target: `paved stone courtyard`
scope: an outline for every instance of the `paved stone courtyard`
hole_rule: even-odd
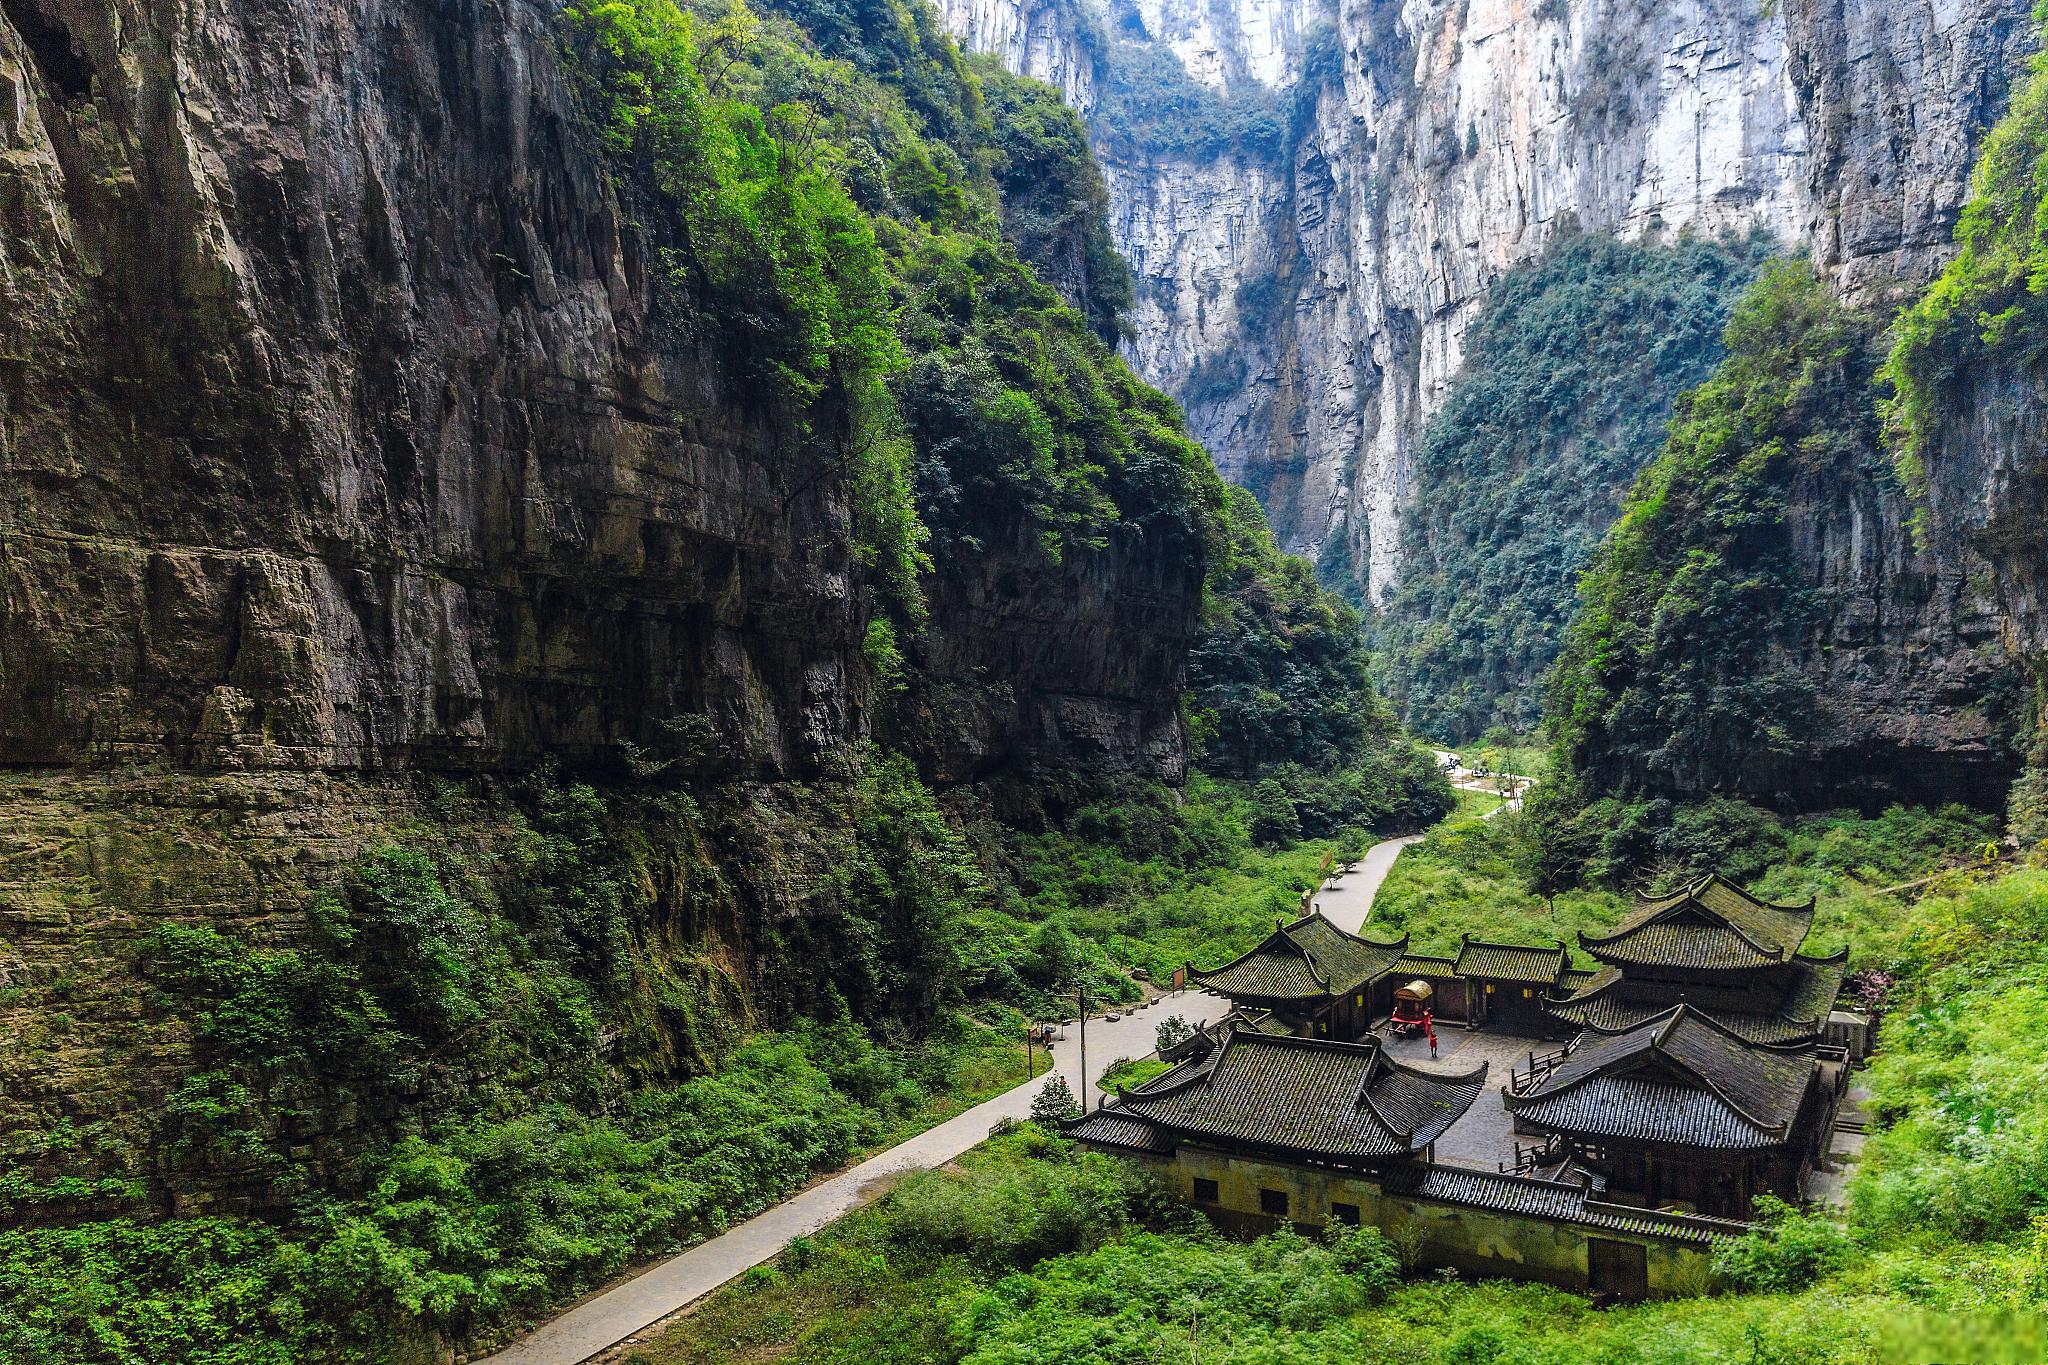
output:
[[[1438,1056],[1432,1062],[1426,1040],[1420,1038],[1393,1038],[1382,1028],[1380,1035],[1389,1056],[1424,1069],[1435,1068],[1454,1073],[1467,1071],[1483,1062],[1488,1063],[1487,1090],[1477,1098],[1469,1110],[1436,1141],[1436,1158],[1439,1162],[1495,1172],[1504,1163],[1512,1168],[1515,1142],[1508,1114],[1500,1098],[1514,1068],[1526,1068],[1531,1048],[1540,1053],[1560,1047],[1560,1043],[1489,1031],[1469,1032],[1456,1024],[1438,1027]],[[1524,1144],[1533,1144],[1537,1139],[1523,1138]]]

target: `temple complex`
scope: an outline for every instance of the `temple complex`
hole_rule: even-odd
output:
[[[1235,959],[1188,979],[1233,1001],[1230,1014],[1161,1054],[1172,1068],[1066,1126],[1076,1141],[1153,1165],[1169,1188],[1225,1226],[1245,1231],[1337,1221],[1373,1223],[1414,1242],[1426,1264],[1556,1283],[1622,1299],[1675,1291],[1701,1273],[1713,1240],[1742,1232],[1763,1194],[1798,1203],[1808,1176],[1825,1156],[1861,1021],[1834,1014],[1847,957],[1803,954],[1815,904],[1773,905],[1710,873],[1665,896],[1642,896],[1612,932],[1579,936],[1580,967],[1565,942],[1506,943],[1465,937],[1453,956],[1411,955],[1407,938],[1384,942],[1349,933],[1311,909]],[[1393,1014],[1397,991],[1404,1001],[1428,1000],[1435,1027],[1457,1029],[1444,1057],[1434,1060],[1438,1036]]]
[[[1821,1061],[1815,1042],[1757,1043],[1689,1005],[1681,1004],[1628,1030],[1589,1028],[1556,1058],[1513,1078],[1503,1098],[1517,1132],[1544,1135],[1555,1144],[1539,1165],[1554,1160],[1590,1173],[1608,1197],[1658,1207],[1677,1205],[1714,1216],[1749,1218],[1756,1197],[1766,1193],[1796,1204],[1813,1163],[1822,1155],[1838,1089],[1839,1068]]]

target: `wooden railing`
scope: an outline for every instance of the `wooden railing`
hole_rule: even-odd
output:
[[[1512,1162],[1496,1163],[1501,1173],[1522,1176],[1534,1176],[1542,1167],[1556,1163],[1562,1156],[1562,1145],[1559,1140],[1553,1137],[1540,1144],[1525,1145],[1518,1142],[1514,1144],[1514,1156]]]
[[[1548,1052],[1538,1053],[1532,1050],[1528,1055],[1527,1067],[1511,1067],[1509,1087],[1510,1094],[1521,1095],[1540,1082],[1567,1056],[1568,1048],[1559,1048]]]

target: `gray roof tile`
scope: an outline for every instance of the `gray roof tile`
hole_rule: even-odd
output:
[[[1568,953],[1562,941],[1550,946],[1517,945],[1480,940],[1467,936],[1454,961],[1454,971],[1461,976],[1520,983],[1554,985],[1568,966]]]
[[[1345,1043],[1237,1031],[1205,1059],[1186,1062],[1126,1093],[1102,1112],[1151,1124],[1176,1139],[1218,1140],[1292,1150],[1319,1160],[1356,1160],[1400,1156],[1423,1150],[1469,1108],[1483,1088],[1487,1069],[1452,1075],[1421,1071],[1392,1061],[1375,1042]]]
[[[1845,953],[1824,959],[1795,955],[1788,967],[1790,982],[1777,1009],[1771,1012],[1730,1010],[1691,1001],[1629,999],[1625,993],[1627,979],[1623,970],[1609,966],[1592,975],[1569,996],[1549,1002],[1548,1012],[1567,1023],[1614,1032],[1625,1031],[1668,1012],[1673,1004],[1683,1002],[1751,1042],[1766,1043],[1800,1042],[1818,1038],[1839,994],[1846,970]]]
[[[1610,1034],[1590,1027],[1577,1038],[1558,1065],[1525,1093],[1504,1095],[1504,1102],[1517,1116],[1553,1130],[1594,1136],[1723,1148],[1766,1146],[1786,1140],[1812,1077],[1815,1058],[1814,1048],[1754,1044],[1695,1010],[1682,1005],[1628,1031]]]
[[[1192,972],[1194,983],[1237,1000],[1313,1002],[1355,991],[1393,965],[1400,957],[1408,940],[1381,944],[1343,931],[1318,912],[1281,926],[1252,950],[1214,970]]]
[[[1732,970],[1780,964],[1791,958],[1811,927],[1815,906],[1811,900],[1802,906],[1779,906],[1759,900],[1713,872],[1672,895],[1656,898],[1639,895],[1637,906],[1611,933],[1599,936],[1580,934],[1581,945],[1601,961],[1623,965],[1670,966],[1701,970]]]

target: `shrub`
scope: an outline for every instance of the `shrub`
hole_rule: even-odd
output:
[[[1082,1110],[1064,1076],[1055,1073],[1047,1079],[1033,1098],[1030,1108],[1031,1119],[1048,1131],[1056,1131],[1061,1122],[1078,1116]]]
[[[1048,1257],[1092,1249],[1126,1228],[1142,1198],[1141,1183],[1129,1167],[1101,1155],[1068,1149],[1062,1154],[1021,1166],[996,1179],[972,1181],[941,1173],[922,1176],[891,1195],[890,1239],[899,1247],[922,1254],[961,1255],[987,1268],[1026,1268]]]
[[[1713,1271],[1733,1289],[1756,1292],[1789,1292],[1803,1289],[1843,1267],[1853,1255],[1854,1245],[1840,1223],[1826,1216],[1800,1214],[1784,1202],[1767,1195],[1755,1200],[1760,1225],[1742,1237],[1721,1242],[1714,1251]]]

